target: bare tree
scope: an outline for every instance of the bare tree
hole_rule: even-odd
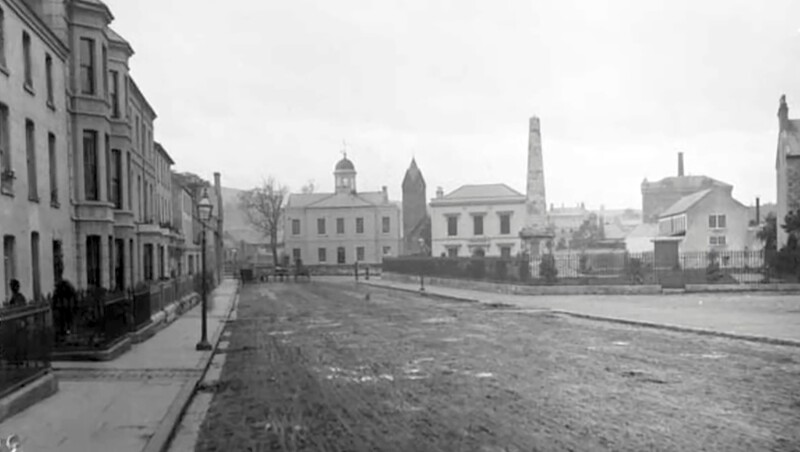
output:
[[[305,194],[309,194],[314,193],[316,188],[314,179],[310,179],[306,184],[301,187],[301,193]]]
[[[239,202],[241,210],[245,212],[248,222],[268,238],[273,257],[274,266],[278,266],[278,255],[277,251],[278,241],[278,234],[281,227],[284,206],[283,205],[288,193],[288,188],[277,182],[271,175],[259,186],[239,194]]]

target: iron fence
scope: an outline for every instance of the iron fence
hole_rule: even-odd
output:
[[[31,304],[19,307],[0,309],[0,398],[4,397],[46,372],[50,369],[50,364],[52,344],[52,325],[50,320],[51,312],[48,299],[42,303]]]
[[[151,296],[150,287],[146,285],[140,285],[138,290],[134,290],[131,294],[132,300],[132,327],[134,331],[138,330],[149,323],[152,315],[151,302]]]
[[[130,328],[129,319],[130,305],[131,301],[125,291],[109,292],[101,288],[88,289],[90,290],[75,291],[71,294],[56,292],[52,298],[53,321],[55,330],[54,349],[87,349],[91,350],[108,348],[128,333]]]
[[[383,259],[384,271],[418,276],[439,277],[532,285],[545,284],[572,285],[622,285],[659,284],[669,286],[682,286],[686,284],[758,284],[796,281],[796,276],[780,273],[768,264],[768,258],[763,250],[729,250],[678,253],[673,266],[657,267],[654,252],[632,253],[621,250],[588,250],[584,252],[557,252],[544,255],[536,259],[518,258],[506,259],[495,257],[473,258],[426,257],[412,256]]]

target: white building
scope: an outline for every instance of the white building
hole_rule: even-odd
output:
[[[511,257],[522,251],[519,233],[525,224],[526,196],[503,184],[487,184],[483,185],[465,185],[446,195],[439,191],[436,198],[430,201],[432,229],[432,256],[446,255],[450,257],[483,256],[494,256]]]
[[[330,193],[290,194],[286,205],[284,230],[285,250],[291,257],[293,262],[300,258],[305,265],[348,265],[357,262],[374,264],[381,263],[383,256],[397,256],[400,248],[402,227],[399,203],[390,201],[386,187],[376,192],[357,192],[356,187],[356,173],[353,163],[345,157],[336,164],[334,173],[336,192]]]

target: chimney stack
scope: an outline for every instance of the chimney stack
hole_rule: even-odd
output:
[[[388,190],[387,186],[382,186],[382,190],[384,202],[388,202],[389,199],[388,194]]]
[[[779,130],[786,130],[788,127],[788,106],[786,102],[786,98],[785,94],[780,97],[779,104],[778,116],[779,120]]]
[[[437,187],[436,194],[436,198],[442,198],[443,196],[443,188],[441,187]]]
[[[760,223],[760,199],[758,196],[756,199],[756,204],[755,221],[756,225],[759,225]]]
[[[678,177],[684,177],[684,165],[683,152],[679,152],[678,155]]]

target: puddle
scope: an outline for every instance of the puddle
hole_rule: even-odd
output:
[[[489,372],[481,372],[474,375],[477,378],[490,378],[494,377],[494,374]]]
[[[450,337],[448,338],[444,338],[443,337],[442,342],[451,343],[459,342],[463,340],[462,338]]]
[[[614,345],[619,346],[625,346],[629,345],[629,342],[623,341],[616,341],[611,343]]]
[[[271,332],[265,333],[270,336],[274,336],[289,335],[294,333],[294,331],[273,331],[275,332]]]
[[[452,317],[434,317],[436,318],[432,318],[426,319],[421,321],[421,323],[428,324],[439,324],[454,323],[456,319]]]
[[[703,358],[710,359],[715,359],[726,358],[728,355],[724,353],[720,353],[714,352],[712,353],[699,355]]]

